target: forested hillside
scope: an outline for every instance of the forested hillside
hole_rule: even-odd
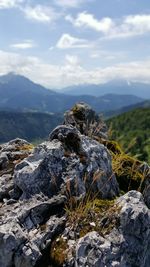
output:
[[[31,112],[7,112],[1,111],[0,114],[0,143],[6,142],[17,137],[25,139],[29,140],[27,141],[37,142],[43,139],[47,138],[52,129],[62,122],[62,116],[58,114],[35,113]]]
[[[132,155],[136,155],[140,160],[142,160],[150,162],[150,108],[138,108],[134,110],[133,110],[107,120],[107,122],[110,128],[110,133],[111,139],[115,139],[116,140],[120,143],[124,150]]]

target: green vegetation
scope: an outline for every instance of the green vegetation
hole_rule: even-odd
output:
[[[120,147],[118,143],[114,141],[106,141],[105,140],[104,145],[106,145],[110,152],[112,156],[112,168],[115,175],[119,184],[119,189],[125,193],[131,190],[143,191],[143,183],[147,174],[147,170],[144,171],[142,167],[143,163],[135,158],[130,156],[123,151]]]
[[[53,128],[60,124],[63,120],[62,116],[58,114],[39,113],[37,112],[17,112],[1,111],[0,114],[0,143],[3,143],[11,140],[18,137],[21,138],[25,139],[31,142],[38,143],[42,140],[46,139]]]
[[[101,199],[95,198],[92,200],[87,197],[79,202],[73,207],[68,204],[66,207],[67,224],[73,231],[75,240],[86,235],[88,233],[92,231],[96,231],[103,236],[110,233],[113,228],[117,225],[119,225],[119,220],[118,215],[121,207],[114,203],[114,200]],[[54,266],[61,267],[66,261],[68,256],[68,252],[73,255],[74,252],[72,247],[72,251],[69,249],[67,241],[64,236],[60,236],[55,238],[52,243],[50,250],[50,258]]]
[[[82,237],[91,231],[96,231],[100,233],[101,234],[108,234],[114,226],[116,222],[116,216],[120,207],[118,207],[114,204],[114,200],[100,199],[96,197],[95,195],[93,199],[92,199],[88,196],[82,200],[74,206],[70,205],[66,206],[66,212],[68,216],[67,221],[70,226],[73,226],[74,231],[81,237]]]
[[[150,163],[150,108],[139,108],[134,110],[133,110],[107,120],[107,123],[110,128],[110,135],[109,139],[114,140],[115,140],[120,144],[122,149],[127,153],[132,156],[134,156],[138,159]]]

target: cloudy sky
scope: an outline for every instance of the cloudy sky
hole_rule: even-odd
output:
[[[104,83],[113,79],[125,79],[129,81],[140,81],[150,83],[150,0],[0,0],[0,75],[13,71],[25,75],[34,81],[42,84],[50,88],[59,88],[72,85],[84,83]]]

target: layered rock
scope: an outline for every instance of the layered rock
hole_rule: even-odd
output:
[[[11,192],[14,187],[13,174],[15,166],[18,163],[28,156],[31,152],[33,147],[31,144],[24,140],[18,138],[11,141],[0,146],[0,201],[1,201],[5,198],[10,198],[11,196]]]
[[[63,231],[65,223],[65,219],[63,210],[65,201],[65,198],[61,196],[58,196],[52,199],[47,199],[40,195],[37,195],[27,201],[22,201],[9,205],[6,204],[1,207],[0,214],[0,266],[7,267],[13,266],[18,267],[30,267],[35,266],[36,263],[42,255],[42,251],[47,248],[51,241],[53,237]]]
[[[88,137],[80,134],[78,130],[72,126],[67,126],[63,125],[58,127],[50,134],[50,140],[38,146],[31,155],[16,166],[14,176],[14,183],[23,193],[21,198],[29,198],[35,194],[42,192],[45,196],[51,197],[61,192],[63,194],[74,197],[81,198],[87,193],[92,193],[100,196],[103,198],[113,198],[118,195],[119,191],[118,184],[114,175],[113,174],[111,164],[111,158],[107,149],[103,145]]]

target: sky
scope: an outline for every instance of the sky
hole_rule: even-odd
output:
[[[150,0],[0,0],[0,76],[12,71],[25,76],[38,83],[52,89],[81,84],[101,84],[116,79],[124,79],[130,82],[138,81],[139,82],[150,83]]]

